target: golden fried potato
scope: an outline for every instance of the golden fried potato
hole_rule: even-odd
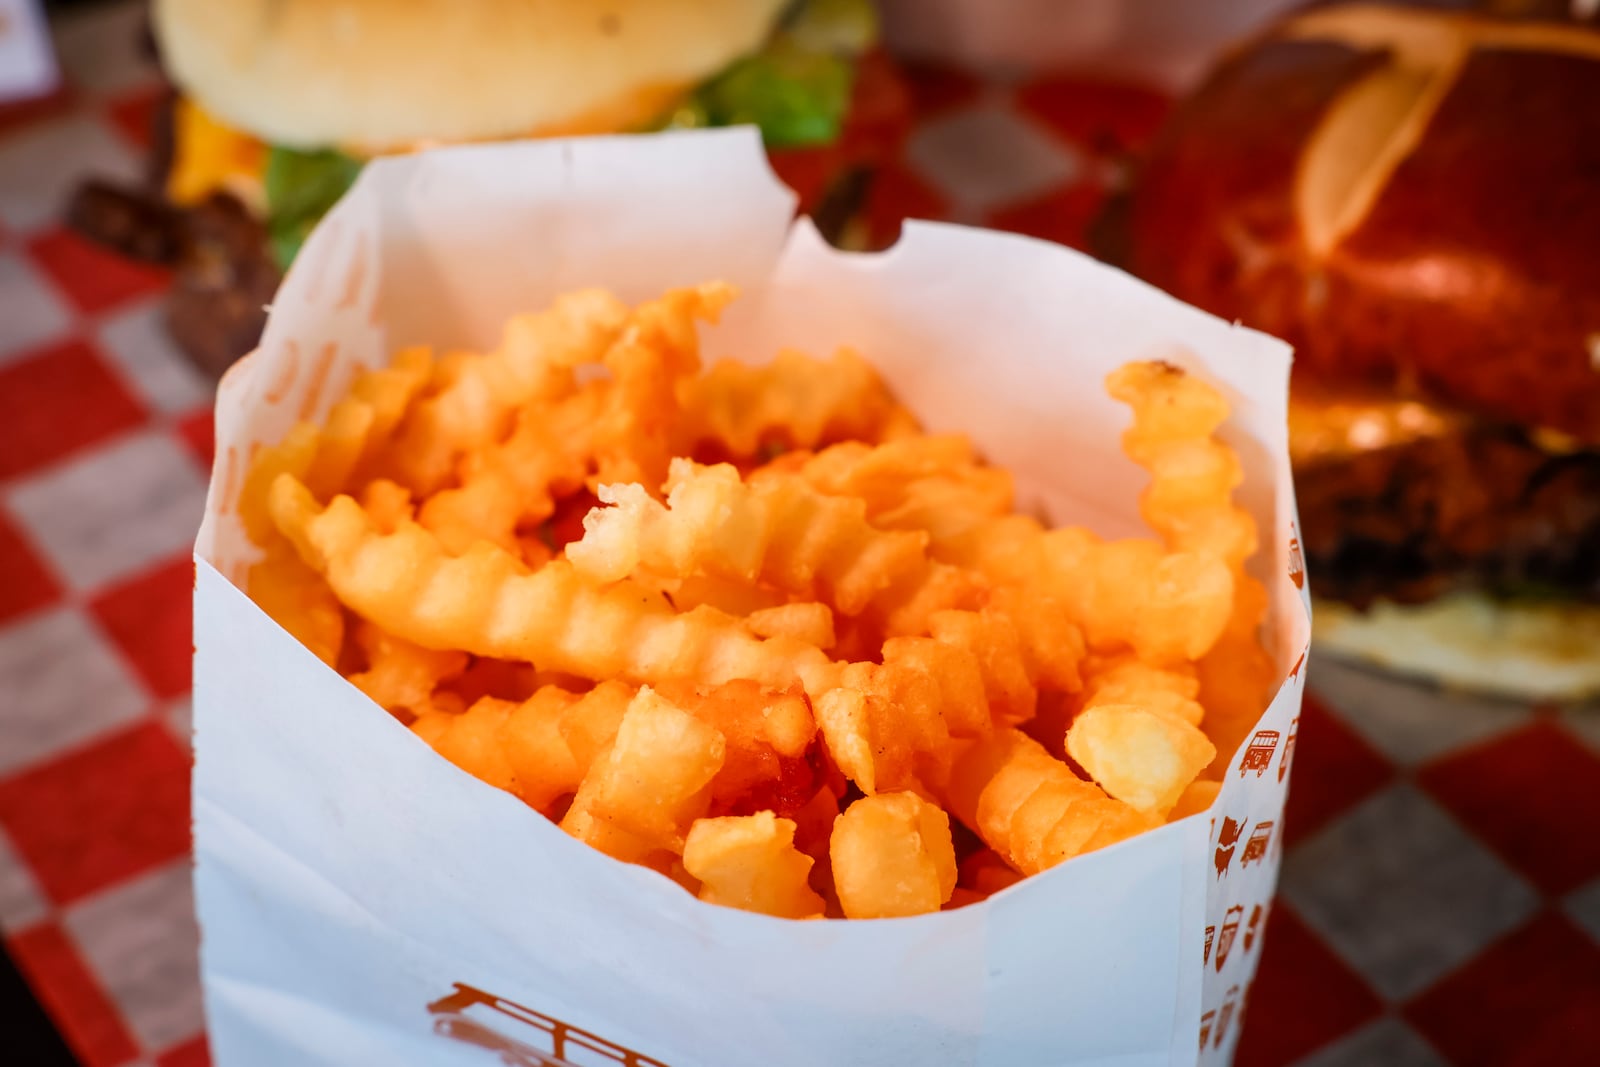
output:
[[[1066,736],[1066,751],[1108,794],[1140,811],[1163,817],[1177,801],[1182,792],[1211,761],[1216,749],[1199,728],[1182,718],[1164,710],[1136,705],[1107,703],[1087,708],[1076,716]]]
[[[949,900],[956,884],[957,870],[947,814],[935,804],[912,793],[903,792],[864,797],[854,802],[835,822],[830,845],[835,886],[846,918],[881,918],[921,914],[938,910]]]
[[[623,716],[613,745],[585,774],[562,827],[566,829],[582,828],[586,817],[606,823],[656,848],[681,854],[684,836],[693,820],[704,815],[709,806],[711,782],[723,765],[727,746],[720,732],[645,687],[634,697]]]
[[[776,818],[769,810],[750,815],[699,819],[688,832],[683,853],[683,867],[702,884],[698,895],[704,901],[785,918],[811,918],[823,915],[824,901],[807,883],[813,860],[794,846],[796,825],[792,820]]]

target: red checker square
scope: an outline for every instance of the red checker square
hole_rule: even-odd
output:
[[[23,535],[9,520],[4,512],[0,510],[0,623],[53,602],[59,595],[59,586],[49,568],[34,552]]]
[[[32,258],[79,310],[89,314],[99,312],[134,298],[159,292],[168,284],[169,274],[167,270],[131,261],[58,227],[31,239],[28,246]]]
[[[164,1053],[156,1058],[157,1067],[210,1067],[211,1061],[206,1037],[202,1034]]]
[[[138,575],[96,597],[90,609],[152,691],[163,700],[179,696],[191,689],[193,560],[186,555]]]
[[[1338,815],[1356,805],[1389,783],[1397,774],[1392,764],[1335,716],[1308,690],[1304,696],[1296,738],[1293,769],[1287,800],[1284,828],[1284,845],[1288,848],[1316,833]]]
[[[922,63],[909,63],[903,67],[911,97],[912,109],[918,119],[928,118],[974,102],[980,95],[982,84],[978,78],[967,72],[943,65]]]
[[[61,929],[51,922],[20,931],[9,939],[7,948],[34,992],[73,1051],[86,1067],[115,1067],[136,1056],[139,1052],[118,1011]]]
[[[1336,957],[1281,899],[1273,905],[1267,920],[1261,962],[1248,996],[1249,1007],[1235,1059],[1235,1067],[1281,1067],[1353,1031],[1379,1015],[1382,1006],[1378,995],[1353,971]]]
[[[148,151],[152,146],[156,119],[169,89],[160,85],[148,87],[122,97],[111,103],[108,109],[108,116],[111,122],[126,139],[142,151]]]
[[[1097,214],[1106,197],[1104,188],[1094,183],[1080,183],[1067,188],[1053,191],[1041,197],[1005,208],[993,214],[989,221],[993,227],[1057,242],[1083,251],[1088,249],[1088,227]]]
[[[1558,913],[1548,911],[1504,938],[1405,1006],[1404,1016],[1458,1067],[1559,1067],[1600,1063],[1600,945]]]
[[[1541,716],[1522,729],[1456,753],[1419,770],[1417,780],[1473,833],[1547,894],[1556,895],[1575,889],[1600,875],[1600,836],[1594,829],[1600,811],[1600,760],[1555,721]]]
[[[184,442],[200,461],[204,470],[209,472],[213,463],[215,439],[214,432],[213,411],[209,406],[185,416],[177,422],[177,430]]]
[[[900,163],[885,165],[876,175],[868,194],[865,210],[869,247],[884,248],[893,244],[898,238],[902,224],[908,218],[941,219],[949,212],[949,206],[943,197]]]
[[[187,854],[190,846],[190,758],[166,728],[150,720],[0,782],[0,821],[31,868],[39,884],[57,904],[65,904],[123,878]]]
[[[83,446],[140,425],[145,414],[120,381],[84,341],[71,340],[0,368],[0,479],[28,473]]]
[[[1086,80],[1067,76],[1040,78],[1022,87],[1016,94],[1019,106],[1043,121],[1073,144],[1094,154],[1115,155],[1142,146],[1153,136],[1170,109],[1171,101],[1165,95],[1144,87]]]

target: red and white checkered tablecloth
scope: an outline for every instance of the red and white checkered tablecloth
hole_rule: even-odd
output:
[[[189,870],[188,719],[191,541],[201,510],[210,455],[210,386],[174,352],[159,322],[163,273],[122,263],[64,232],[59,216],[70,185],[82,175],[135,176],[159,80],[137,52],[138,4],[76,12],[56,24],[57,42],[72,87],[66,99],[0,125],[0,921],[8,951],[88,1067],[195,1067],[206,1062]],[[1288,850],[1238,1058],[1240,1066],[1600,1065],[1600,712],[1555,711],[1443,696],[1318,661],[1301,723],[1286,829]],[[882,231],[909,214],[981,223],[1079,244],[1121,150],[1146,138],[1167,111],[1164,99],[1141,90],[1058,78],[988,86],[950,72],[916,72],[918,122],[901,162],[876,185],[871,213]]]

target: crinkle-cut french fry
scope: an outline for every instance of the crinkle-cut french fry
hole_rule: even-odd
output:
[[[349,680],[379,705],[392,712],[402,710],[417,713],[431,706],[435,690],[441,682],[458,674],[466,668],[469,658],[465,652],[427,649],[390,634],[368,621],[360,620],[354,629],[354,639],[367,657],[367,670],[350,675]]]
[[[771,805],[788,809],[800,803],[813,786],[814,774],[804,759],[818,730],[811,707],[799,685],[786,690],[771,690],[749,680],[737,680],[714,686],[696,686],[680,682],[664,682],[654,688],[664,699],[718,730],[726,744],[726,758],[712,785],[712,812],[728,811],[731,806],[746,804],[759,793]]]
[[[699,819],[688,832],[683,853],[684,868],[701,883],[699,898],[704,901],[775,916],[798,919],[822,916],[825,901],[807,883],[813,859],[794,846],[796,825],[791,819],[777,818],[769,810],[750,815]]]
[[[836,641],[833,611],[825,602],[795,602],[753,611],[745,617],[747,628],[759,636],[767,638],[783,636],[810,644],[824,650],[831,649]]]
[[[344,637],[344,616],[336,596],[319,574],[303,562],[292,546],[274,531],[262,559],[250,566],[246,576],[246,592],[265,613],[326,664],[333,667],[337,664]]]
[[[415,511],[410,491],[390,480],[379,478],[368,482],[362,489],[358,499],[361,506],[381,533],[392,533],[401,522],[413,519]]]
[[[963,434],[917,435],[876,446],[857,440],[843,441],[810,455],[800,453],[782,458],[818,491],[833,495],[862,497],[873,515],[902,505],[907,485],[978,465],[969,439]],[[760,478],[767,468],[758,469],[751,477]]]
[[[680,678],[715,684],[744,677],[778,689],[800,681],[811,694],[830,688],[838,669],[814,646],[784,638],[760,641],[736,619],[704,607],[678,615],[664,599],[626,580],[598,588],[559,558],[531,573],[510,553],[481,541],[460,557],[446,556],[436,539],[416,524],[404,523],[392,534],[382,536],[352,498],[339,496],[322,509],[299,482],[286,475],[273,488],[273,514],[306,561],[322,572],[342,603],[404,639],[429,648],[456,648],[479,655],[533,662],[541,668],[593,679],[618,678],[637,683]]]
[[[767,479],[747,485],[732,465],[701,466],[680,458],[672,461],[666,506],[657,502],[638,484],[601,486],[600,497],[607,506],[592,510],[584,519],[585,537],[567,547],[567,556],[582,573],[597,581],[611,581],[642,570],[675,578],[702,574],[768,584],[798,596],[824,598],[845,615],[860,614],[880,592],[924,563],[925,532],[876,530],[867,520],[862,500],[818,494],[797,477]]]
[[[883,672],[889,675],[887,690],[908,707],[908,714],[915,714],[914,699],[922,694],[912,683],[902,683],[896,675],[907,672],[925,677],[934,684],[933,698],[951,736],[965,738],[980,736],[991,728],[992,721],[983,668],[976,651],[963,645],[944,642],[932,637],[893,637],[883,643],[881,652]]]
[[[942,643],[970,650],[977,658],[993,721],[998,726],[1017,725],[1034,717],[1037,701],[1037,690],[1030,679],[1017,629],[1008,617],[994,612],[940,611],[929,619],[932,636]]]
[[[1129,704],[1095,703],[1079,712],[1066,733],[1066,753],[1111,796],[1143,812],[1164,818],[1186,788],[1213,759],[1216,748],[1199,728],[1164,708]]]
[[[1017,630],[1022,658],[1029,679],[1037,688],[1076,693],[1081,688],[1082,680],[1079,666],[1085,655],[1085,640],[1081,630],[1072,621],[1068,608],[1046,588],[1038,584],[999,586],[991,591],[985,611],[1007,618]]]
[[[358,373],[347,396],[332,407],[323,428],[306,422],[295,425],[278,444],[265,447],[254,457],[245,476],[239,499],[239,515],[249,538],[264,546],[273,534],[267,499],[277,475],[289,472],[306,483],[318,499],[325,499],[349,487],[353,478],[371,465],[394,431],[396,422],[428,377],[432,359],[426,349],[407,349],[399,353],[391,366]]]
[[[1187,786],[1172,809],[1167,813],[1167,821],[1172,822],[1208,810],[1220,792],[1221,782],[1203,779],[1197,779]]]
[[[970,610],[979,608],[990,586],[982,577],[973,571],[933,561],[924,561],[906,573],[875,597],[862,617],[886,638],[929,634],[933,615],[946,610]]]
[[[513,793],[536,809],[548,813],[558,798],[574,793],[594,760],[612,745],[634,691],[621,683],[606,683],[583,695],[546,685],[521,704],[485,696],[462,713],[433,712],[419,716],[411,729],[466,772]]]
[[[1130,646],[1142,658],[1163,664],[1197,659],[1215,644],[1226,622],[1234,591],[1233,576],[1221,559],[1199,552],[1167,551],[1154,541],[1138,540],[1102,541],[1081,528],[1063,528],[1044,534],[1045,570],[1043,579],[1081,626],[1090,647],[1101,651]]]
[[[807,449],[842,439],[880,440],[886,431],[904,432],[907,413],[897,407],[874,368],[853,351],[841,348],[824,361],[790,350],[781,351],[770,363],[754,366],[730,360],[719,361],[704,374],[684,382],[679,394],[683,412],[679,427],[679,454],[689,454],[701,443],[715,443],[736,457],[754,457],[763,444],[777,437],[791,447]]]
[[[700,347],[696,321],[715,322],[737,291],[726,283],[715,283],[670,291],[659,299],[641,304],[634,312],[629,326],[606,354],[603,361],[611,376],[606,401],[592,428],[596,468],[591,487],[618,482],[637,482],[653,488],[663,483],[673,452],[672,432],[679,418],[678,390],[700,370]]]
[[[1043,747],[1015,729],[1002,729],[970,745],[957,759],[946,795],[947,807],[1018,871],[1033,875],[1072,857],[1119,841],[1159,824],[1154,819],[1108,796],[1094,784],[1078,779],[1066,764],[1051,757]]]
[[[1110,396],[1131,406],[1134,423],[1123,435],[1123,449],[1132,460],[1150,472],[1152,480],[1141,496],[1141,513],[1173,550],[1202,553],[1224,561],[1231,570],[1238,571],[1258,546],[1254,518],[1232,502],[1232,491],[1244,480],[1236,452],[1212,436],[1228,416],[1228,403],[1214,387],[1170,364],[1158,361],[1129,363],[1108,376],[1106,383]]]
[[[952,539],[930,544],[930,555],[951,565],[978,570],[995,584],[1028,587],[1064,608],[1091,648],[1107,652],[1131,646],[1144,658],[1169,664],[1199,658],[1218,640],[1230,609],[1236,580],[1223,561],[1200,552],[1170,551],[1151,540],[1104,541],[1085,529],[1071,527],[1046,530],[1032,517],[1013,515],[982,522]]]
[[[485,697],[460,714],[433,712],[419,716],[412,725],[411,730],[438,753],[462,770],[494,787],[513,792],[517,777],[501,739],[505,724],[517,706],[511,702]]]
[[[939,910],[955,890],[957,870],[948,817],[938,806],[913,793],[902,792],[863,797],[855,801],[834,823],[830,846],[834,883],[847,918],[881,918],[922,914]]]
[[[711,783],[724,762],[727,744],[719,731],[644,686],[627,707],[612,746],[587,770],[562,825],[565,830],[585,829],[585,818],[609,825],[646,843],[650,848],[681,854],[685,835],[694,820],[704,816],[711,800]]]
[[[460,485],[433,493],[423,504],[416,521],[435,534],[449,553],[458,555],[481,539],[512,551],[521,551],[518,530],[550,518],[558,498],[582,488],[588,471],[588,435],[586,427],[597,409],[600,389],[585,389],[537,411],[527,410],[517,413],[512,432],[506,439],[464,456],[458,464]]]
[[[1086,708],[1099,704],[1133,704],[1162,711],[1198,727],[1204,718],[1204,708],[1198,700],[1200,684],[1195,667],[1190,663],[1158,667],[1145,662],[1126,651],[1108,655],[1094,655],[1084,661],[1084,685],[1081,706]]]
[[[481,355],[468,354],[440,361],[428,392],[414,403],[401,422],[387,457],[396,479],[423,496],[445,484],[460,454],[503,438],[513,413],[522,406],[567,396],[574,388],[576,367],[599,362],[610,345],[620,336],[629,319],[629,309],[609,292],[590,288],[558,297],[549,309],[509,320],[498,349]]]
[[[1277,675],[1259,640],[1259,627],[1266,610],[1267,595],[1258,581],[1244,573],[1244,563],[1258,547],[1258,533],[1253,517],[1231,499],[1243,476],[1236,454],[1213,436],[1228,414],[1227,402],[1215,388],[1169,364],[1154,362],[1125,365],[1106,380],[1109,393],[1133,408],[1134,422],[1122,440],[1127,455],[1151,473],[1151,482],[1141,497],[1141,510],[1147,522],[1174,548],[1223,559],[1233,575],[1235,588],[1221,636],[1200,662],[1201,700],[1207,710],[1207,727],[1218,749],[1211,771],[1221,770],[1266,705]]]

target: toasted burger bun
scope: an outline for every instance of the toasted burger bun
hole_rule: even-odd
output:
[[[1364,614],[1337,603],[1318,601],[1314,614],[1314,643],[1319,652],[1372,663],[1394,672],[1430,680],[1449,688],[1465,689],[1518,699],[1578,702],[1600,696],[1600,607],[1574,604],[1508,603],[1477,595],[1456,595],[1414,607],[1380,603]]]
[[[430,140],[459,141],[600,128],[622,129],[657,115],[680,93],[766,41],[785,0],[267,0],[156,0],[153,18],[165,63],[178,85],[223,120],[266,141],[296,147],[335,145],[380,149]]]

